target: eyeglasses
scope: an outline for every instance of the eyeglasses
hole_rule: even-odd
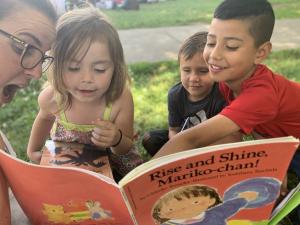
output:
[[[0,29],[0,33],[2,34],[13,41],[14,45],[13,46],[14,51],[18,54],[21,55],[21,59],[20,63],[23,69],[32,69],[42,62],[42,72],[45,72],[49,67],[52,63],[54,59],[53,57],[45,55],[40,49],[32,45],[27,43],[24,41]]]

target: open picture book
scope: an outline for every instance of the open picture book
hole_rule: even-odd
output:
[[[292,137],[287,137],[235,143],[195,149],[178,153],[152,160],[139,166],[124,177],[118,184],[112,179],[102,174],[76,167],[36,165],[20,160],[10,154],[9,145],[6,138],[2,136],[2,145],[0,153],[0,168],[3,172],[18,202],[33,225],[61,225],[65,224],[74,225],[153,225],[157,224],[164,225],[204,224],[253,225],[275,225],[300,203],[299,186],[278,205],[277,200],[280,193],[280,187],[292,158],[299,144],[299,140]],[[278,208],[274,209],[277,204]]]

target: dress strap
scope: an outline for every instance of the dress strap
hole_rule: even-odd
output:
[[[57,122],[63,126],[65,130],[74,130],[84,132],[88,132],[94,129],[95,127],[95,125],[89,124],[75,124],[68,121],[64,111],[61,111],[59,114],[59,118]]]
[[[59,114],[60,121],[67,122],[68,122],[64,111],[62,110]]]
[[[112,108],[112,104],[111,103],[107,106],[106,106],[103,117],[104,120],[109,120],[110,118]]]

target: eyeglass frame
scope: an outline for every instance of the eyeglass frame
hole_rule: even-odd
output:
[[[43,51],[33,45],[28,43],[13,35],[1,29],[0,28],[0,33],[4,35],[4,36],[17,43],[22,45],[24,49],[23,48],[22,53],[20,57],[21,58],[20,63],[21,67],[24,69],[32,69],[34,68],[42,62],[42,63],[46,61],[44,60],[48,60],[50,61],[46,68],[44,70],[42,66],[42,72],[45,72],[53,62],[54,61],[54,57],[46,55]],[[36,62],[33,66],[29,67],[24,66],[23,63],[24,56],[28,48],[32,48],[36,50],[41,53],[41,57],[39,61]]]

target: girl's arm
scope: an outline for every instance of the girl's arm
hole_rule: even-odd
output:
[[[36,118],[33,124],[28,144],[27,149],[27,154],[30,160],[35,163],[39,163],[42,155],[41,151],[48,137],[53,124],[55,120],[54,112],[53,110],[57,107],[55,101],[53,97],[53,91],[50,87],[43,90],[40,94],[38,100],[39,105],[40,109]]]
[[[240,130],[240,127],[230,119],[222,115],[217,115],[193,127],[188,129],[181,132],[176,135],[165,144],[153,158],[157,158],[166,155],[195,148],[202,147],[209,145],[222,139]]]
[[[113,121],[97,121],[96,123],[98,127],[94,129],[92,140],[95,145],[102,147],[111,147],[112,151],[116,154],[125,154],[132,148],[133,144],[133,133],[134,111],[134,107],[132,95],[130,89],[125,88],[120,98],[113,103],[113,108],[116,107],[118,108],[117,113]],[[114,109],[111,110],[114,111]]]
[[[5,178],[3,173],[2,172],[1,168],[0,171],[0,225],[11,225],[11,216],[9,200],[8,190],[8,186]]]

